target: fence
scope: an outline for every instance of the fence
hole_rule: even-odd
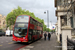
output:
[[[67,50],[75,50],[75,41],[71,39],[70,40],[67,36]]]

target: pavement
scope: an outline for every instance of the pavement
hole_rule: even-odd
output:
[[[44,38],[41,39],[35,42],[24,47],[18,50],[60,50],[59,46],[58,48],[59,44],[56,39],[56,35],[55,34],[51,34],[51,40],[50,41],[46,40],[45,42]]]

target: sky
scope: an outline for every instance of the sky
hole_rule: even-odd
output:
[[[44,21],[44,22],[47,26],[47,14],[48,13],[44,14],[45,11],[46,13],[48,9],[49,13],[49,28],[52,29],[53,25],[55,28],[55,25],[54,25],[57,21],[57,19],[55,15],[55,11],[56,9],[54,5],[55,5],[54,2],[54,0],[0,0],[0,14],[5,15],[5,16],[9,13],[14,9],[18,7],[19,6],[23,9],[29,10],[29,11],[34,13],[35,16],[40,18],[45,20]],[[50,21],[51,21],[51,22],[50,23]]]

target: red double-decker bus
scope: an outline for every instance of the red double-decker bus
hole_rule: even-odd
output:
[[[36,40],[40,38],[42,38],[43,32],[43,27],[42,23],[39,22],[30,16],[26,15],[19,15],[21,16],[17,16],[14,26],[13,32],[13,36],[12,40],[18,42],[31,42]]]

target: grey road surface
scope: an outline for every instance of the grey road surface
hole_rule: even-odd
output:
[[[4,36],[0,36],[0,50],[16,50],[21,47],[29,44],[21,43],[17,43],[13,41],[12,40],[12,35],[11,37],[9,36],[10,37]]]

